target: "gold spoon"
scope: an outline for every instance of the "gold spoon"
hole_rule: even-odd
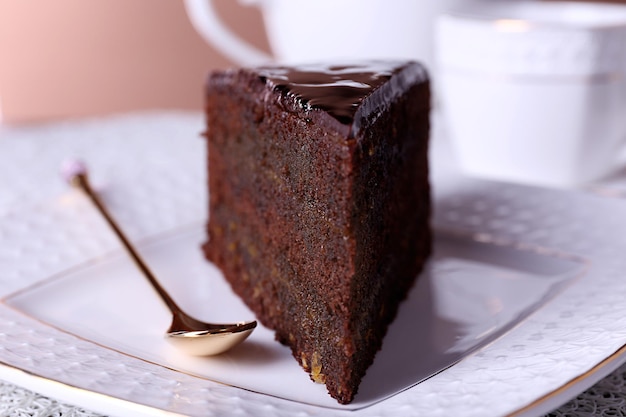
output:
[[[201,356],[218,354],[227,351],[245,340],[257,325],[256,321],[227,324],[218,324],[206,323],[195,319],[185,313],[181,309],[158,282],[154,275],[133,247],[120,228],[113,219],[92,188],[88,179],[86,166],[78,161],[68,161],[63,168],[63,175],[70,184],[80,189],[86,194],[106,220],[117,236],[136,265],[145,276],[170,310],[173,316],[172,324],[166,334],[169,341],[177,347],[189,354]]]

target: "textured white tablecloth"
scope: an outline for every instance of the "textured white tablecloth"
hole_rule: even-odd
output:
[[[613,417],[626,416],[626,364],[588,390],[547,415],[553,417]],[[68,404],[62,403],[36,393],[8,383],[0,382],[0,416],[15,417],[93,417],[102,415]]]
[[[49,172],[51,164],[58,163],[63,156],[87,156],[91,153],[101,151],[86,148],[79,137],[64,138],[62,142],[64,147],[58,148],[54,143],[59,136],[68,132],[82,130],[70,128],[75,124],[80,124],[85,132],[98,132],[97,126],[105,121],[100,120],[55,123],[47,125],[12,127],[0,127],[0,215],[10,209],[21,206],[26,206],[63,192],[65,184]],[[588,390],[551,413],[552,416],[626,416],[626,365],[623,366]],[[64,404],[36,393],[5,382],[0,382],[0,416],[30,416],[34,417],[47,416],[94,416],[98,414],[68,404]],[[120,133],[124,133],[124,126],[131,124],[143,124],[147,136],[151,130],[157,129],[162,133],[164,129],[178,135],[197,135],[202,129],[202,116],[198,114],[162,112],[160,113],[114,116],[105,120],[110,127],[105,134],[115,134],[118,127]],[[21,140],[31,135],[46,136],[49,143],[38,146],[27,140]],[[122,150],[106,150],[117,158],[125,158]],[[36,193],[32,186],[34,180],[39,184]]]

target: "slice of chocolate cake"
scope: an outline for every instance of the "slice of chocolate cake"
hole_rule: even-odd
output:
[[[352,402],[361,380],[381,346],[386,330],[431,251],[431,235],[429,227],[430,201],[427,159],[430,103],[428,78],[421,64],[408,62],[371,62],[360,65],[338,66],[311,65],[293,68],[279,67],[234,70],[210,74],[207,85],[206,102],[210,204],[207,241],[203,248],[207,258],[220,268],[229,282],[265,326],[275,330],[277,339],[291,348],[294,356],[315,382],[325,383],[330,394],[341,403]]]

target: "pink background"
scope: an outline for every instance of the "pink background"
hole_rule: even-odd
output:
[[[226,67],[234,65],[202,40],[192,27],[180,0],[0,0],[0,103],[3,123],[11,124],[56,119],[71,118],[154,109],[174,109],[199,110],[202,105],[202,84],[209,69]],[[221,16],[247,40],[267,50],[267,44],[259,10],[253,7],[243,7],[235,0],[216,0]]]
[[[96,116],[106,114],[155,109],[199,110],[202,105],[202,86],[208,70],[235,65],[205,43],[190,25],[182,0],[0,0],[0,121],[11,124],[56,119]],[[245,39],[265,50],[269,50],[259,10],[253,6],[245,7],[235,0],[214,0],[223,19]]]

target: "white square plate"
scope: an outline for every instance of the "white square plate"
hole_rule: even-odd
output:
[[[363,408],[404,390],[445,369],[496,338],[524,320],[584,273],[586,265],[582,259],[539,248],[524,248],[512,244],[478,241],[468,236],[437,232],[433,257],[411,292],[386,336],[383,348],[365,377],[354,403],[340,407],[320,385],[313,384],[296,362],[288,349],[274,341],[273,332],[263,327],[258,328],[244,344],[231,352],[214,357],[192,357],[177,351],[163,338],[171,317],[130,259],[123,253],[116,252],[95,260],[88,260],[83,266],[46,280],[6,298],[6,304],[46,324],[101,346],[166,368],[262,394],[318,406],[345,409]],[[218,270],[203,259],[200,248],[204,235],[202,222],[192,227],[152,239],[139,247],[143,256],[177,302],[196,318],[217,322],[253,319],[253,315],[233,293]]]

